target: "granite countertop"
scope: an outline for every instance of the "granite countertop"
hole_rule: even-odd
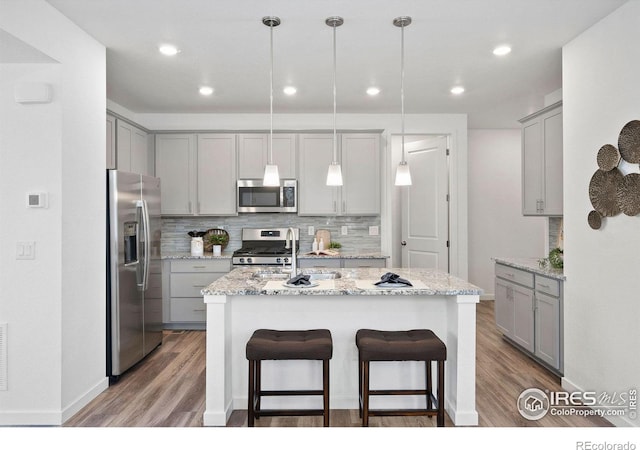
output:
[[[298,259],[330,258],[331,259],[335,258],[348,259],[369,259],[390,258],[390,255],[384,255],[379,252],[342,252],[337,256],[317,255],[302,253],[298,253]],[[210,252],[205,252],[203,256],[193,256],[188,252],[163,252],[162,259],[231,259],[234,251],[228,251],[222,252],[221,256],[215,256]]]
[[[268,270],[272,272],[283,274],[282,272],[272,269],[249,267],[241,267],[233,270],[226,275],[218,279],[201,291],[202,295],[323,295],[327,296],[348,295],[457,295],[479,295],[483,293],[482,289],[447,273],[430,269],[405,269],[367,268],[339,269],[306,269],[301,272],[306,274],[339,272],[342,277],[332,280],[319,280],[319,286],[310,288],[288,288],[282,285],[286,278],[260,278],[255,276],[256,272]],[[413,283],[414,287],[400,287],[382,288],[376,287],[372,283],[378,281],[385,272],[393,272]]]
[[[567,280],[563,273],[563,269],[555,269],[550,266],[545,268],[541,268],[538,261],[544,257],[537,258],[529,257],[495,257],[491,258],[497,263],[500,263],[512,267],[532,272],[551,278],[557,279],[562,281]]]
[[[220,256],[213,256],[213,252],[204,252],[203,256],[192,256],[190,252],[163,252],[161,258],[164,259],[232,259],[232,252],[222,252]]]

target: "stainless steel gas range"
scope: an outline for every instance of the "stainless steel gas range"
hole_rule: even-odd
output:
[[[294,246],[290,241],[291,236],[287,237],[289,228],[243,228],[242,233],[242,244],[241,248],[235,251],[232,256],[232,265],[237,266],[266,265],[269,266],[282,266],[291,267],[293,259],[293,249],[298,249],[299,237],[299,228],[293,228],[294,240],[296,241]]]

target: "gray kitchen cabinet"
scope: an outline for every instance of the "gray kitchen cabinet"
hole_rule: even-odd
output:
[[[498,330],[509,340],[515,343],[520,348],[551,369],[559,373],[563,372],[562,343],[562,282],[539,274],[496,263],[495,294],[495,319]]]
[[[128,172],[137,173],[144,175],[154,176],[154,155],[149,143],[148,133],[141,129],[119,118],[116,121],[116,157],[117,169]]]
[[[341,133],[339,137],[338,162],[340,162],[343,176],[343,186],[326,186],[326,176],[328,168],[333,159],[333,134],[300,134],[299,139],[299,207],[298,214],[304,216],[333,215],[378,215],[380,211],[380,135],[375,133]]]
[[[559,216],[563,214],[563,192],[562,183],[563,161],[563,127],[562,102],[558,102],[520,120],[522,127],[522,193],[523,215],[552,216]]]
[[[156,166],[156,176],[161,179],[161,215],[191,215],[195,213],[194,206],[196,195],[195,153],[196,135],[192,134],[159,134],[155,136]]]
[[[162,183],[162,214],[186,216],[197,215],[236,215],[236,169],[237,165],[236,154],[236,135],[223,133],[193,134],[156,134],[156,176],[160,178]]]
[[[114,116],[107,114],[106,119],[106,169],[116,169],[117,166],[116,161],[116,119]]]
[[[211,133],[209,134],[198,134],[197,141],[196,173],[197,185],[196,201],[197,201],[195,213],[199,215],[223,215],[228,216],[237,214],[236,194],[236,184],[237,180],[236,171],[237,164],[236,141],[236,135]]]
[[[298,266],[302,269],[307,268],[380,268],[386,267],[386,258],[360,258],[322,257],[320,258],[299,258]]]
[[[211,260],[201,259],[185,259],[183,260],[165,260],[163,274],[164,316],[163,320],[165,329],[205,329],[206,321],[206,306],[200,293],[202,289],[231,270],[230,259],[215,259]]]
[[[238,135],[238,179],[263,179],[264,171],[265,166],[268,162],[268,152],[270,135],[267,133],[247,133]],[[296,138],[295,134],[274,133],[273,138],[273,163],[277,165],[280,178],[285,179],[294,179],[297,177]]]
[[[541,276],[536,276],[536,305],[535,314],[536,332],[535,355],[550,366],[557,369],[562,370],[561,351],[560,344],[562,340],[561,335],[561,311],[562,283],[557,280],[551,279]]]

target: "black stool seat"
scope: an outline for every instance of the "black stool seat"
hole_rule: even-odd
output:
[[[367,329],[357,330],[356,343],[360,353],[360,359],[364,361],[423,361],[446,360],[446,346],[431,330],[421,329],[402,331],[383,331]]]
[[[332,339],[330,331],[326,329],[319,329],[302,331],[294,330],[288,330],[282,331],[278,330],[260,329],[255,331],[246,346],[246,356],[248,360],[293,360],[297,359],[310,360],[323,360],[332,358]]]
[[[322,415],[324,419],[323,426],[329,427],[329,361],[332,357],[333,345],[330,331],[326,329],[300,330],[283,330],[257,329],[246,344],[246,356],[249,362],[248,419],[248,427],[254,427],[254,421],[262,416],[311,416]],[[323,385],[322,389],[312,390],[261,390],[261,364],[262,360],[322,360]],[[272,409],[266,410],[261,408],[261,398],[265,396],[312,396],[314,395],[323,396],[323,409],[284,409],[278,410]]]
[[[363,426],[368,426],[368,416],[437,416],[437,426],[444,427],[444,365],[446,358],[446,346],[431,330],[423,329],[418,329],[398,331],[386,331],[367,329],[359,329],[356,334],[356,343],[359,353],[359,410]],[[401,389],[371,390],[369,386],[370,382],[370,362],[378,361],[425,361],[425,389]],[[372,410],[369,406],[371,395],[420,395],[425,397],[427,408],[419,409]],[[437,361],[437,396],[432,392],[432,370],[431,366],[433,361]]]

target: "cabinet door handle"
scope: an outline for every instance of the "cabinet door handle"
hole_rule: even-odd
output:
[[[191,266],[195,269],[202,269],[206,268],[206,266]]]
[[[206,287],[206,285],[193,285],[194,288],[202,288]]]
[[[550,286],[549,285],[541,284],[543,283],[538,283],[538,285],[545,288],[550,289]]]
[[[343,199],[342,212],[346,212],[346,201],[344,200]]]
[[[191,213],[192,213],[192,205],[190,200],[188,203],[188,212]]]
[[[337,203],[334,199],[333,206],[334,213],[335,212],[337,212]]]
[[[197,211],[195,211],[199,214],[201,211],[201,205],[199,201],[197,204]]]
[[[193,309],[194,312],[204,312],[207,310],[205,309]]]

